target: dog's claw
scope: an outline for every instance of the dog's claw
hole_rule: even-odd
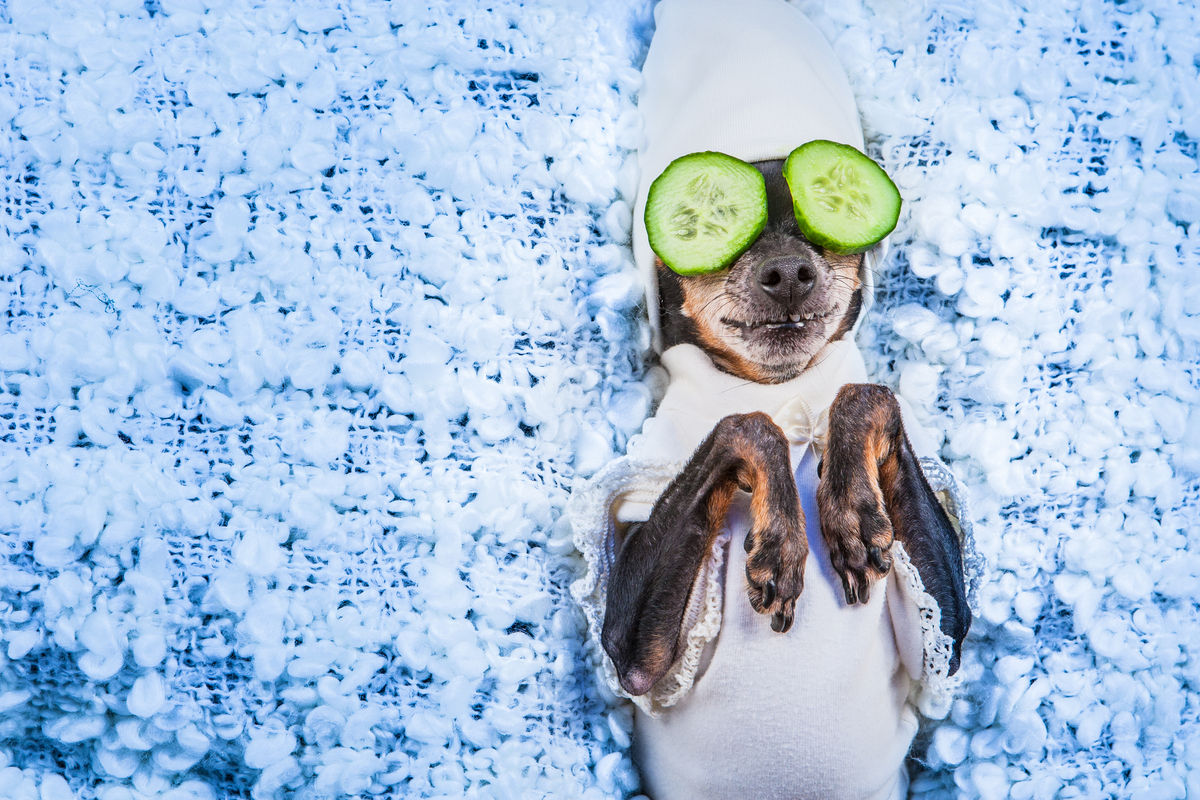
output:
[[[769,607],[773,604],[776,596],[776,586],[774,580],[768,580],[763,587],[763,591],[762,604],[764,608]]]
[[[869,555],[871,563],[882,573],[886,573],[890,570],[892,563],[891,555],[886,555],[883,549],[877,546],[871,546],[869,549]]]
[[[772,630],[778,633],[786,633],[791,627],[793,622],[795,601],[793,599],[782,604],[782,608],[773,615],[771,625]]]
[[[746,563],[746,576],[750,602],[756,612],[772,616],[772,629],[779,632],[789,629],[796,599],[803,590],[803,575],[807,554],[807,541],[797,538],[788,548],[780,538],[770,539],[751,533],[746,538],[755,540]],[[801,532],[791,531],[788,536],[803,536]]]
[[[857,596],[854,588],[849,578],[843,575],[843,586],[847,603],[851,605],[855,604],[857,601]]]

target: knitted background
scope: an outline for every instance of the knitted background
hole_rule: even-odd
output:
[[[0,646],[0,798],[612,797],[637,791],[628,753],[629,711],[602,694],[582,649],[583,619],[565,592],[577,566],[559,516],[572,484],[617,454],[651,408],[637,278],[627,246],[638,140],[637,69],[652,31],[649,3],[623,0],[249,2],[0,0]],[[832,5],[800,2],[838,49],[857,92],[872,152],[896,179],[907,201],[863,345],[877,377],[902,391],[946,437],[943,454],[969,488],[988,571],[963,667],[968,684],[949,719],[920,742],[914,795],[1001,798],[1200,796],[1200,562],[1186,551],[1200,547],[1200,229],[1200,18],[1187,2],[948,3],[850,0]]]

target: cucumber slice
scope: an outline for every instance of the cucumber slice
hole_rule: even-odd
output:
[[[652,249],[669,268],[682,275],[692,275],[717,271],[731,264],[760,234],[767,220],[767,201],[764,177],[753,165],[722,153],[707,151],[683,156],[671,162],[650,186],[644,217],[648,237]]]
[[[801,231],[812,243],[840,254],[861,253],[880,241],[893,230],[897,222],[901,205],[901,197],[894,183],[877,163],[854,147],[826,140],[813,140],[795,149],[786,160],[783,172],[792,196],[795,215]]]

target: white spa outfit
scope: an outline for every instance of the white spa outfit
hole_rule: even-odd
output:
[[[588,565],[588,573],[571,588],[586,614],[603,677],[611,690],[624,697],[609,659],[599,648],[608,585],[621,524],[648,519],[654,501],[717,421],[728,414],[761,411],[773,417],[789,438],[797,485],[806,518],[810,551],[792,628],[782,635],[771,630],[771,617],[753,612],[746,594],[744,538],[748,529],[748,495],[739,491],[725,527],[693,586],[681,632],[682,657],[648,694],[636,698],[634,754],[647,791],[654,800],[678,798],[900,798],[907,787],[902,764],[917,728],[917,708],[931,718],[945,715],[959,678],[948,676],[951,641],[940,630],[940,612],[899,542],[892,546],[893,567],[886,579],[873,585],[869,603],[847,606],[821,536],[815,498],[817,461],[823,446],[829,405],[840,385],[867,379],[859,351],[851,342],[839,341],[821,363],[787,384],[753,384],[717,370],[702,350],[688,344],[671,347],[661,358],[672,379],[657,412],[631,441],[628,452],[574,492],[568,510],[577,545]],[[920,459],[933,490],[957,493],[951,476],[936,459]],[[928,440],[906,414],[907,433],[919,453]],[[955,522],[962,512],[954,496],[944,502]]]
[[[917,710],[929,717],[945,716],[959,679],[948,675],[952,641],[940,632],[940,612],[899,542],[892,546],[893,568],[885,579],[872,585],[869,603],[847,606],[820,533],[815,497],[816,464],[823,449],[829,406],[841,385],[869,381],[860,352],[849,336],[831,344],[820,363],[786,384],[751,383],[718,370],[701,349],[679,344],[661,354],[671,380],[661,404],[622,456],[574,491],[567,514],[588,570],[571,588],[584,611],[602,677],[614,693],[626,697],[600,641],[609,578],[623,525],[647,519],[655,501],[718,421],[728,414],[761,411],[771,416],[788,437],[811,550],[792,628],[782,635],[771,630],[771,617],[753,612],[746,594],[745,559],[748,495],[739,492],[724,528],[693,585],[681,633],[682,657],[646,695],[635,698],[634,755],[647,793],[655,800],[710,798],[817,798],[825,800],[904,797],[908,786],[903,761],[918,727]],[[646,140],[640,152],[641,187],[635,213],[633,248],[646,282],[651,321],[657,331],[654,263],[642,217],[648,185],[674,157],[714,149],[750,161],[784,157],[797,145],[819,137],[863,147],[856,106],[836,56],[804,16],[781,0],[662,0],[656,9],[656,32],[645,64],[641,102]],[[907,432],[927,477],[962,536],[968,573],[978,565],[956,481],[933,455],[936,444],[918,427],[902,402]],[[870,273],[879,249],[868,254],[863,274],[864,311],[870,302]]]

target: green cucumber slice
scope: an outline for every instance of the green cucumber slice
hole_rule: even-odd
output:
[[[893,230],[897,222],[901,205],[901,197],[894,183],[877,163],[854,147],[826,140],[813,140],[793,150],[785,162],[783,173],[791,192],[796,219],[802,233],[814,244],[840,254],[861,253],[880,241]]]
[[[707,151],[683,156],[671,162],[650,186],[644,217],[648,237],[652,249],[669,268],[683,276],[717,271],[729,265],[748,248],[761,232],[767,220],[767,201],[764,177],[753,165],[722,153]]]

